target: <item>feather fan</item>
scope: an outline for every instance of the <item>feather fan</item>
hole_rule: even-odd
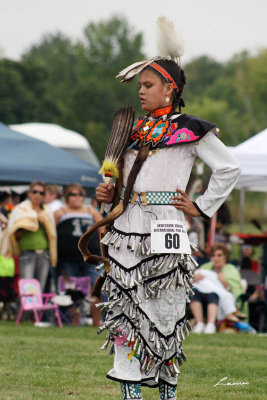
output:
[[[157,21],[158,30],[157,35],[157,44],[160,57],[166,57],[170,56],[174,60],[179,59],[184,53],[184,42],[181,33],[175,28],[174,24],[165,17],[164,16],[160,16]]]
[[[133,107],[122,107],[116,111],[110,135],[105,154],[105,157],[101,168],[99,173],[104,175],[104,179],[105,183],[110,183],[114,180],[119,177],[118,164],[120,159],[127,147],[128,142],[130,138],[135,114]],[[104,210],[104,203],[102,203],[101,208],[101,214]]]

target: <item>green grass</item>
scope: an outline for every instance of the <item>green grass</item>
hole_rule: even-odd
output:
[[[118,383],[106,380],[105,375],[112,365],[112,357],[99,349],[104,340],[104,334],[98,336],[94,327],[37,328],[28,323],[23,323],[17,327],[11,322],[0,322],[0,400],[61,400],[65,399],[76,400],[120,400],[121,396]],[[251,399],[267,399],[267,368],[266,364],[267,356],[267,336],[240,334],[197,335],[192,334],[184,341],[184,350],[187,356],[188,360],[181,369],[178,387],[178,399],[203,399],[207,400],[238,399],[242,400]],[[236,386],[213,386],[224,377],[228,377],[228,382],[248,382],[250,385]],[[158,400],[157,389],[145,389],[143,391],[144,400]]]

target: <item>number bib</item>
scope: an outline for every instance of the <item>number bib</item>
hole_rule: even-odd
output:
[[[151,222],[151,253],[178,253],[191,254],[191,250],[189,241],[184,222],[179,221],[175,220],[156,220]]]

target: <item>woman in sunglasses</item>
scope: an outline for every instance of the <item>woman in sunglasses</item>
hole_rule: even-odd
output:
[[[84,205],[85,192],[80,184],[74,183],[66,187],[64,196],[66,205],[55,212],[55,220],[57,225],[58,243],[58,264],[55,275],[56,285],[58,277],[62,273],[69,277],[75,277],[90,276],[92,286],[100,273],[95,271],[93,266],[84,263],[82,256],[78,249],[78,243],[80,236],[88,230],[90,226],[102,219],[101,215],[95,207]],[[100,254],[99,234],[96,232],[90,243],[90,250],[95,254]],[[100,312],[92,304],[92,315],[94,325],[99,325],[100,321]],[[105,229],[100,227],[99,233]]]
[[[19,253],[19,261],[20,277],[29,279],[34,278],[38,279],[40,283],[42,291],[44,291],[50,267],[50,261],[53,267],[57,262],[56,231],[53,216],[49,209],[43,204],[45,192],[45,184],[40,181],[36,181],[30,184],[30,189],[28,193],[28,199],[17,205],[13,210],[10,216],[9,225],[9,234],[11,239],[11,243],[14,254]]]

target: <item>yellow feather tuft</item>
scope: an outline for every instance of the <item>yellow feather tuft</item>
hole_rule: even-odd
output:
[[[119,177],[119,171],[116,165],[113,161],[107,160],[105,161],[104,161],[100,170],[99,169],[99,174],[107,175],[112,177],[117,178]]]

